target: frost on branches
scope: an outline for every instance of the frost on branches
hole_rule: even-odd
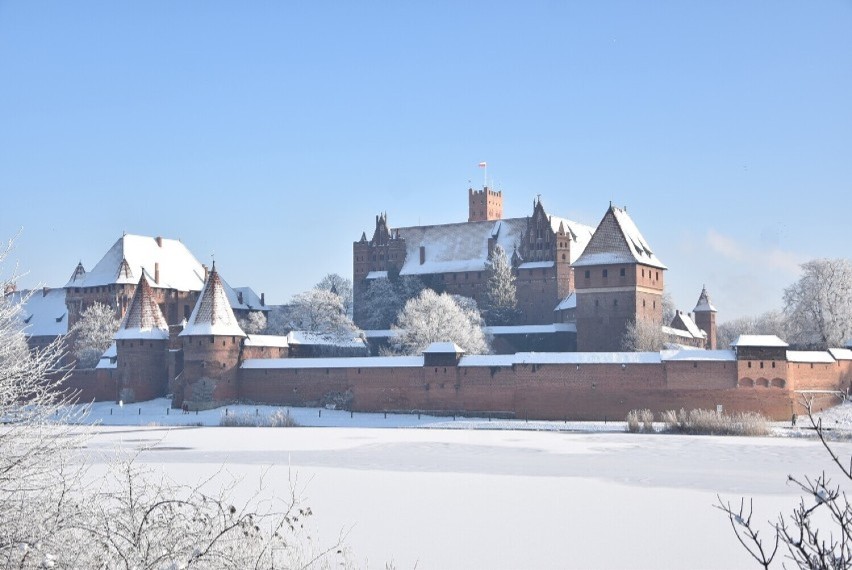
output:
[[[375,330],[389,329],[396,320],[408,300],[415,298],[424,290],[424,285],[419,278],[411,276],[398,276],[394,278],[375,279],[370,282],[364,298],[365,316],[363,326],[368,329]]]
[[[351,280],[335,273],[329,273],[315,286],[316,289],[327,290],[338,295],[340,298],[346,315],[351,318],[352,314],[353,300],[353,289]]]
[[[515,277],[509,260],[504,249],[497,243],[490,255],[486,267],[488,277],[487,282],[486,300],[484,310],[485,318],[489,325],[516,325],[520,314],[517,305],[517,295],[515,283]]]
[[[303,525],[311,510],[300,504],[292,483],[290,497],[271,497],[260,480],[255,497],[246,504],[231,500],[239,482],[221,473],[194,486],[178,485],[137,467],[133,458],[118,458],[105,473],[88,473],[86,443],[89,429],[77,426],[81,418],[72,415],[69,396],[62,393],[54,366],[64,353],[60,342],[32,351],[26,349],[20,302],[5,296],[0,299],[0,497],[0,567],[24,569],[51,568],[208,569],[350,567],[349,555],[338,543],[325,550],[316,550]],[[3,290],[14,280],[0,273]],[[9,248],[0,251],[0,270]]]
[[[246,318],[237,319],[241,329],[248,334],[263,334],[267,329],[267,319],[263,312],[259,311],[251,311]]]
[[[852,337],[852,263],[846,259],[818,259],[802,264],[803,275],[799,280],[784,291],[785,313],[791,336],[789,340],[799,345],[820,349],[843,346],[844,342]]]
[[[116,317],[113,309],[101,303],[95,303],[82,312],[80,319],[74,326],[72,331],[73,345],[73,353],[77,361],[77,366],[81,368],[95,368],[101,356],[111,345],[114,335],[119,328],[120,322]]]
[[[662,329],[661,322],[655,321],[633,320],[628,323],[622,341],[622,350],[629,352],[656,352],[662,350],[666,341],[666,337]]]
[[[351,340],[357,328],[346,314],[344,306],[339,296],[331,291],[316,288],[309,291],[297,294],[293,297],[289,309],[290,329],[319,334],[331,340],[340,339]]]
[[[400,334],[392,339],[392,347],[397,353],[415,355],[419,354],[433,342],[453,342],[470,354],[484,354],[489,352],[489,346],[482,329],[483,321],[476,307],[476,303],[471,299],[436,293],[430,289],[425,289],[418,297],[408,301],[400,314],[394,329],[400,329]]]

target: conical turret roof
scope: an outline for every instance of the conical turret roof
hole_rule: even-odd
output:
[[[168,324],[154,298],[152,290],[144,274],[140,279],[133,297],[122,322],[113,338],[122,340],[135,339],[167,340],[169,336]]]
[[[86,271],[81,260],[76,267],[66,286],[67,287],[79,286],[84,279],[86,275]]]
[[[713,305],[710,299],[705,286],[703,287],[696,306],[693,310],[693,312],[717,312],[717,309]]]
[[[216,270],[214,263],[204,287],[184,329],[179,336],[209,336],[213,335],[246,337],[246,335],[239,325],[229,302],[223,282]]]

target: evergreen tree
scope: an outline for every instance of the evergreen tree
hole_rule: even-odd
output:
[[[493,249],[486,266],[487,276],[488,274],[486,297],[484,310],[486,322],[490,325],[511,325],[516,324],[520,315],[517,305],[517,295],[514,276],[510,262],[506,253],[498,243]]]

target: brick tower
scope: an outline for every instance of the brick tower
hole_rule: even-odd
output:
[[[644,321],[662,324],[663,271],[667,268],[655,255],[625,210],[610,205],[583,253],[574,264],[574,280],[577,296],[577,343],[579,351],[619,351],[627,325],[632,321]]]
[[[481,190],[475,190],[469,187],[469,222],[498,220],[503,218],[503,206],[502,191],[496,191],[491,189],[486,186]]]
[[[167,393],[168,377],[166,358],[169,338],[168,325],[154,297],[151,287],[144,274],[139,281],[119,329],[114,336],[117,353],[118,398],[125,402],[143,401],[163,396]]]
[[[214,263],[207,280],[183,331],[178,335],[182,342],[184,361],[184,368],[175,390],[173,405],[177,407],[186,403],[190,409],[203,409],[236,400],[238,396],[238,369],[242,343],[246,335],[239,325],[228,300],[227,295]]]
[[[707,343],[705,348],[709,350],[713,350],[717,349],[716,309],[713,305],[710,299],[705,286],[703,286],[696,306],[693,311],[695,316],[695,324],[707,334]]]

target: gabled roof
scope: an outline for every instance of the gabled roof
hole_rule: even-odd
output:
[[[462,354],[466,351],[456,344],[452,342],[432,342],[427,348],[422,351],[425,355],[426,353],[435,354]]]
[[[656,256],[626,211],[614,206],[610,206],[594,233],[582,254],[573,264],[576,267],[625,263],[638,263],[662,269],[668,269]]]
[[[169,331],[167,322],[154,298],[152,290],[145,276],[142,275],[120,326],[113,338],[118,340],[137,339],[165,340],[169,339]]]
[[[852,360],[852,350],[845,348],[831,348],[827,349],[834,359],[838,361],[845,360]]]
[[[78,284],[82,282],[86,274],[86,271],[81,261],[80,261],[73,272],[71,277],[68,282],[65,286],[68,287],[77,286],[81,286]]]
[[[249,287],[237,287],[233,288],[222,278],[222,282],[232,309],[237,310],[260,311],[269,311],[270,309],[267,305],[261,304],[261,300],[254,290]]]
[[[185,327],[179,336],[234,336],[245,337],[246,335],[239,325],[231,307],[222,280],[215,268],[215,263]]]
[[[127,234],[119,238],[96,265],[88,272],[79,277],[77,269],[67,286],[88,287],[116,284],[135,284],[140,276],[146,273],[153,288],[168,288],[184,291],[200,291],[204,283],[204,267],[180,241],[171,239]],[[154,280],[157,268],[159,271],[159,281]]]
[[[704,286],[701,292],[696,306],[693,310],[693,312],[717,312],[717,309],[712,304],[706,289],[706,286]]]
[[[733,347],[761,347],[784,348],[790,346],[776,335],[741,335],[730,345]]]
[[[572,291],[569,295],[562,300],[555,308],[554,311],[576,309],[577,303],[576,292]]]
[[[28,336],[44,336],[53,337],[68,334],[68,323],[66,301],[66,292],[64,288],[54,289],[45,288],[37,290],[22,290],[9,293],[5,299],[11,303],[22,303],[20,317],[24,325],[24,334]]]
[[[686,331],[695,338],[707,338],[707,333],[699,328],[688,314],[684,313],[681,311],[677,311],[675,317],[674,317],[670,326],[672,328]]]
[[[834,364],[835,360],[832,355],[832,354],[826,351],[793,351],[787,350],[786,355],[788,362],[797,363],[811,363]]]

